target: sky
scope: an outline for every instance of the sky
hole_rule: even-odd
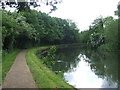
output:
[[[57,6],[59,8],[56,11],[51,13],[50,16],[57,17],[65,19],[70,19],[74,21],[77,25],[80,30],[80,31],[87,30],[92,22],[97,18],[101,16],[105,17],[110,16],[112,16],[116,18],[118,16],[114,16],[114,11],[118,9],[117,8],[118,3],[120,0],[63,0],[63,2]]]
[[[110,16],[112,16],[116,18],[118,17],[114,15],[114,12],[115,10],[116,12],[118,3],[120,0],[61,0],[63,1],[62,3],[57,5],[57,7],[58,9],[50,14],[50,16],[57,17],[64,19],[70,19],[74,21],[76,23],[79,30],[82,31],[89,29],[89,27],[93,21],[97,18],[101,16],[105,17]],[[49,13],[48,12],[50,11],[50,7],[43,4],[41,4],[42,6],[42,8],[39,7],[35,9],[37,10],[37,9],[43,12]]]

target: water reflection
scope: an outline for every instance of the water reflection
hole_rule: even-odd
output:
[[[109,82],[108,80],[100,78],[91,70],[90,65],[89,63],[86,63],[84,59],[85,59],[87,58],[80,57],[81,61],[78,63],[76,69],[75,67],[73,71],[71,70],[69,71],[68,69],[68,71],[64,73],[64,77],[66,81],[67,80],[69,84],[70,84],[76,87],[77,88],[102,88],[100,87],[104,88],[108,88],[112,87],[113,88],[117,87],[117,83]]]
[[[56,73],[56,74],[60,74],[65,80],[67,82],[77,88],[117,88],[118,86],[118,68],[117,64],[118,66],[117,58],[118,60],[117,53],[113,52],[102,52],[86,50],[82,50],[78,48],[61,48],[63,49],[58,49],[56,53],[56,62],[54,66],[53,67],[53,71],[57,72]]]

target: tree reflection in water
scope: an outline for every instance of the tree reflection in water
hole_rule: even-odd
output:
[[[73,47],[68,46],[70,47],[62,47],[57,49],[55,56],[55,63],[52,67],[51,65],[53,71],[59,76],[63,78],[70,84],[78,88],[84,88],[88,87],[95,88],[114,88],[118,87],[118,56],[118,52],[102,52],[98,51],[81,49],[82,48],[71,46]],[[80,86],[81,85],[83,86]]]
[[[87,63],[89,68],[90,68],[92,72],[94,72],[97,77],[102,79],[103,81],[102,80],[103,85],[100,87],[107,87],[112,88],[117,86],[116,83],[118,83],[118,53],[116,52],[102,52],[90,50],[83,50],[79,48],[61,48],[63,49],[58,49],[56,53],[56,62],[54,66],[53,67],[53,71],[55,71],[58,75],[58,72],[62,72],[61,76],[65,78],[63,74],[67,72],[75,72],[76,68],[77,70],[78,64],[82,60]]]

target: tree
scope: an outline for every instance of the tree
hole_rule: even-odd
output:
[[[118,28],[119,30],[120,28],[120,3],[119,1],[118,8],[118,18],[119,16],[118,21]],[[120,51],[120,40],[119,42],[120,38],[120,31],[118,30],[118,40],[119,38],[118,43],[118,48]]]
[[[16,46],[19,47],[20,47],[20,45],[24,44],[25,40],[25,38],[32,39],[36,38],[34,37],[35,35],[35,30],[32,25],[31,25],[25,21],[27,19],[19,13],[13,12],[15,13],[8,12],[3,10],[2,12],[3,16],[2,19],[3,17],[2,24],[2,32],[3,48],[6,49],[10,49]],[[25,37],[24,39],[20,39],[20,37]],[[23,43],[21,42],[24,41]]]
[[[30,11],[30,7],[33,6],[34,8],[39,7],[42,5],[40,4],[45,4],[47,6],[51,6],[49,14],[50,12],[51,14],[51,12],[56,10],[57,8],[57,6],[55,6],[63,1],[59,0],[30,0],[30,3],[29,0],[16,0],[18,1],[14,0],[6,0],[8,1],[1,0],[0,2],[1,6],[0,4],[1,8],[5,9],[6,6],[8,6],[12,8],[14,7],[15,8],[19,11]]]
[[[120,2],[118,2],[117,9],[119,10],[115,11],[115,15],[117,15],[120,19]]]
[[[53,44],[68,43],[77,42],[78,36],[79,35],[78,31],[79,31],[76,26],[74,22],[67,20],[54,17],[48,16],[48,14],[39,12],[35,10],[32,10],[29,12],[24,11],[20,12],[11,12],[3,10],[1,10],[3,15],[2,32],[3,40],[3,47],[4,49],[19,48],[26,48],[31,46],[31,47],[35,45],[48,44]]]

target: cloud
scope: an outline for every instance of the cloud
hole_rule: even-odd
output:
[[[109,16],[114,16],[114,11],[117,10],[117,5],[119,1],[120,0],[63,0],[63,3],[59,5],[58,6],[58,10],[57,10],[50,15],[53,16],[58,17],[66,19],[70,19],[74,20],[77,24],[81,31],[84,30],[88,29],[90,24],[92,23],[94,19],[95,19],[101,15],[104,17]]]

